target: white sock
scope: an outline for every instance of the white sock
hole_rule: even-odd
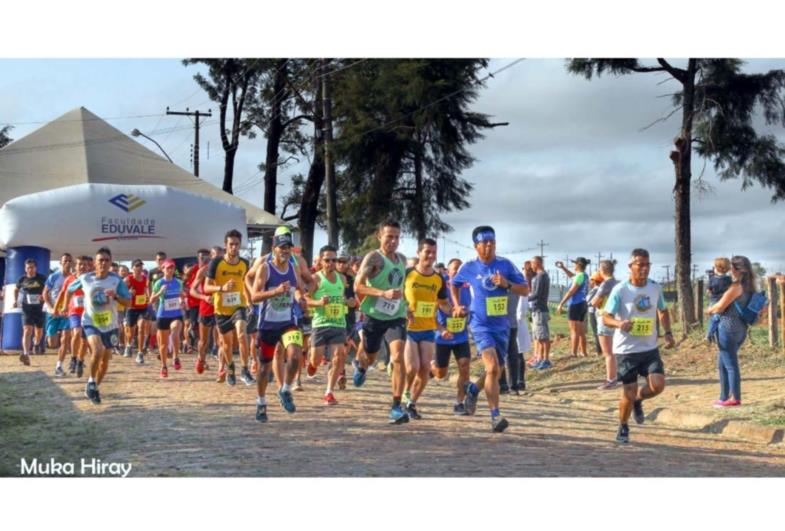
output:
[[[95,381],[93,377],[89,377],[88,379],[88,383],[94,383]]]
[[[267,404],[266,397],[257,397],[257,405],[265,405]]]
[[[56,368],[60,368],[62,367],[62,363],[61,361],[57,361],[56,366]]]
[[[325,395],[333,393],[333,389],[332,388],[328,386],[325,392]]]
[[[284,392],[288,392],[291,390],[291,386],[289,385],[290,384],[284,383],[281,388],[281,391]]]

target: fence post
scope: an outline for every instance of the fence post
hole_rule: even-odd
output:
[[[781,339],[780,343],[784,354],[785,352],[785,275],[780,274],[778,277],[779,290],[780,314],[780,327]]]
[[[769,300],[768,307],[769,333],[769,341],[770,347],[775,348],[778,342],[777,324],[777,277],[773,276],[769,276],[767,279],[767,288]]]
[[[704,283],[703,279],[698,279],[694,286],[694,295],[695,313],[698,319],[699,326],[703,329],[704,327],[704,307],[703,309],[704,301],[703,299],[704,295]]]

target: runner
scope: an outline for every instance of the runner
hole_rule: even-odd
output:
[[[389,342],[392,368],[392,405],[389,415],[389,421],[393,424],[401,424],[409,421],[409,417],[402,409],[401,402],[406,376],[404,361],[404,343],[406,336],[407,308],[402,299],[405,274],[406,257],[397,251],[400,240],[400,224],[393,220],[385,220],[379,226],[376,234],[379,241],[379,249],[368,253],[363,260],[355,280],[355,293],[359,296],[364,296],[361,305],[361,309],[365,316],[361,335],[363,350],[354,361],[354,386],[361,387],[365,381],[368,367],[374,363],[381,348],[382,339],[386,336]]]
[[[213,304],[213,298],[205,293],[204,286],[210,261],[223,256],[223,248],[215,246],[211,249],[209,257],[199,256],[198,270],[189,291],[190,295],[199,300],[199,330],[198,353],[195,370],[198,374],[202,374],[207,368],[206,359],[206,353],[215,329],[215,312]],[[218,382],[222,384],[225,379],[225,370],[222,359],[219,363]]]
[[[65,313],[57,310],[56,303],[65,281],[72,273],[73,257],[68,253],[64,253],[60,260],[61,269],[53,273],[47,278],[42,295],[45,302],[45,306],[48,310],[46,320],[45,332],[49,348],[59,347],[55,371],[55,377],[63,377],[65,373],[62,366],[66,353],[70,352],[70,327],[68,317]],[[72,367],[75,369],[75,362]]]
[[[199,271],[201,266],[209,262],[210,251],[206,249],[199,249],[197,252],[197,263],[192,265],[185,276],[184,287],[185,287],[187,310],[187,317],[184,338],[185,342],[183,352],[193,352],[196,348],[198,340],[200,299],[191,295],[191,289],[195,283],[195,279]]]
[[[144,349],[138,347],[144,345],[145,330],[147,315],[148,302],[150,298],[148,278],[143,274],[143,260],[136,258],[132,264],[133,273],[126,277],[125,282],[131,296],[131,302],[126,310],[125,321],[126,344],[123,357],[132,357],[134,348],[133,344],[135,338],[137,346],[136,364],[144,364]]]
[[[459,288],[468,282],[472,293],[470,329],[485,367],[485,376],[475,383],[471,382],[466,384],[466,394],[464,405],[468,414],[473,414],[476,409],[477,398],[480,390],[484,387],[491,415],[492,431],[501,432],[508,428],[509,422],[501,416],[499,409],[499,378],[501,367],[505,365],[509,340],[510,323],[507,316],[508,292],[512,292],[518,295],[528,295],[529,289],[525,279],[521,273],[508,259],[496,256],[496,238],[494,229],[489,226],[479,226],[472,231],[472,238],[478,257],[463,264],[451,282],[450,286],[453,300],[459,300]],[[468,315],[467,307],[458,304],[453,310],[453,317],[463,317]]]
[[[328,372],[327,385],[324,397],[324,404],[333,405],[338,403],[334,395],[335,386],[345,365],[346,357],[346,323],[347,303],[356,301],[347,301],[345,297],[347,281],[343,274],[336,272],[337,253],[334,247],[327,245],[320,249],[319,255],[322,268],[315,276],[315,282],[306,298],[309,306],[314,309],[313,330],[310,352],[310,359],[307,365],[307,373],[310,378],[315,375],[323,357],[331,358],[331,366]],[[332,357],[330,352],[332,346]]]
[[[357,346],[354,337],[357,320],[357,308],[360,302],[355,298],[354,289],[354,282],[355,278],[350,266],[351,257],[345,251],[338,254],[336,266],[336,271],[344,276],[345,282],[344,298],[347,302],[347,312],[345,316],[346,322],[346,349],[347,357],[352,350],[357,351]],[[346,386],[345,365],[340,367],[340,372],[337,383],[339,390],[344,390]]]
[[[579,257],[573,260],[575,272],[570,272],[560,260],[555,263],[568,277],[574,279],[571,286],[557,307],[556,314],[561,313],[563,306],[568,304],[568,322],[570,333],[571,356],[587,356],[586,339],[586,317],[588,306],[586,299],[589,285],[589,279],[585,270],[590,261],[585,258]]]
[[[302,331],[296,325],[293,308],[295,304],[295,294],[300,292],[302,284],[299,268],[293,263],[291,254],[293,245],[292,234],[282,233],[273,238],[273,251],[267,260],[261,264],[255,276],[251,299],[255,303],[261,303],[260,311],[261,323],[259,338],[260,362],[257,377],[257,404],[256,419],[261,422],[267,422],[266,391],[270,369],[279,343],[283,346],[287,360],[283,383],[278,393],[280,403],[288,413],[294,413],[296,409],[291,392],[291,385],[295,377],[302,353],[303,341]]]
[[[147,339],[144,347],[143,354],[148,354],[148,347],[153,348],[157,348],[157,324],[156,308],[150,303],[148,306],[147,320],[149,323],[147,326]],[[148,284],[151,289],[157,280],[163,277],[162,264],[167,258],[167,254],[162,251],[158,251],[155,255],[155,259],[156,267],[152,269],[148,272]]]
[[[179,357],[180,349],[179,334],[183,325],[183,315],[182,304],[183,286],[182,282],[174,277],[176,266],[175,261],[167,259],[162,265],[164,276],[158,279],[152,286],[150,300],[152,305],[157,305],[157,341],[161,364],[160,378],[168,378],[167,362],[170,343],[169,338],[171,333],[174,339],[171,343],[173,354],[173,365],[176,371],[181,369],[181,363]]]
[[[18,308],[20,299],[23,318],[23,350],[18,359],[25,365],[30,366],[30,353],[41,353],[40,345],[43,335],[44,320],[43,306],[44,302],[42,296],[47,278],[38,272],[35,260],[28,258],[25,262],[25,275],[19,278],[16,283],[13,294],[13,308]]]
[[[239,343],[239,350],[242,364],[241,379],[246,385],[252,385],[255,381],[248,368],[249,358],[249,349],[247,333],[249,294],[243,280],[248,270],[248,262],[239,255],[242,236],[240,232],[233,229],[225,234],[225,256],[213,258],[208,267],[206,280],[203,290],[208,294],[212,294],[217,327],[221,333],[224,359],[228,372],[226,380],[228,385],[236,385],[235,366],[233,359],[234,342]]]
[[[406,405],[406,413],[412,419],[422,419],[421,415],[417,409],[416,404],[430,379],[431,365],[435,348],[435,337],[438,326],[436,316],[437,307],[446,314],[452,312],[447,300],[448,296],[444,278],[432,267],[437,257],[437,242],[427,237],[418,241],[417,263],[413,268],[407,269],[404,284],[404,293],[407,305],[407,334],[404,353],[406,376],[404,396],[410,395]]]
[[[76,290],[70,300],[70,304],[65,304],[68,287],[80,276],[88,272],[90,260],[85,256],[79,256],[76,260],[76,271],[66,278],[54,306],[60,312],[68,315],[71,342],[70,349],[72,356],[68,371],[80,378],[83,374],[87,345],[82,326],[81,320],[84,310],[84,294],[81,288]]]
[[[117,307],[118,313],[117,319],[120,326],[118,344],[114,351],[115,353],[120,354],[122,353],[124,357],[129,357],[125,355],[125,335],[126,337],[124,325],[127,307],[118,303]],[[117,272],[127,287],[126,279],[129,277],[129,268],[125,265],[119,265]]]
[[[110,272],[111,252],[106,248],[100,248],[96,255],[96,271],[84,274],[68,286],[65,304],[69,305],[72,298],[79,289],[83,290],[85,307],[82,319],[82,323],[92,354],[90,365],[90,374],[86,388],[85,395],[95,404],[101,404],[99,386],[108,369],[111,350],[118,341],[118,328],[116,306],[117,302],[128,305],[130,301],[130,293],[118,275]]]
[[[434,377],[440,380],[447,378],[451,353],[455,358],[458,369],[457,391],[456,401],[453,407],[454,415],[467,415],[464,405],[465,387],[469,381],[471,353],[467,325],[467,317],[453,318],[451,312],[443,312],[440,308],[437,314],[437,319],[439,326],[439,331],[436,336],[436,357],[433,368]],[[449,289],[451,306],[461,305],[468,308],[471,303],[470,285],[465,283],[459,289],[459,300],[452,299],[452,291]],[[448,283],[452,281],[462,264],[461,259],[453,258],[448,263],[447,267]]]
[[[613,351],[616,356],[618,378],[623,387],[619,408],[620,425],[615,439],[622,443],[629,443],[629,417],[633,412],[636,423],[643,424],[645,419],[642,402],[661,393],[665,386],[664,368],[657,344],[658,336],[657,317],[665,333],[665,342],[667,349],[675,346],[671,328],[669,312],[665,303],[660,285],[648,278],[651,265],[648,251],[644,249],[633,249],[629,263],[630,273],[629,280],[617,284],[613,289],[604,308],[603,321],[605,326],[615,328],[613,339]],[[637,382],[639,375],[648,379],[643,387],[639,388]]]

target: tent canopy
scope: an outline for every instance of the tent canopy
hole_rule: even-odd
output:
[[[236,205],[245,211],[249,236],[254,237],[284,222],[272,214],[216,187],[174,164],[143,146],[83,107],[69,112],[0,150],[0,205],[16,197],[73,185],[96,183],[128,185],[164,185]]]

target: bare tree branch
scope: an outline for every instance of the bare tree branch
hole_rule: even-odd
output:
[[[679,107],[674,108],[669,114],[664,117],[659,118],[653,122],[639,130],[639,132],[645,131],[646,130],[652,127],[656,124],[658,123],[667,121],[667,120],[682,108],[682,106],[677,106]]]

